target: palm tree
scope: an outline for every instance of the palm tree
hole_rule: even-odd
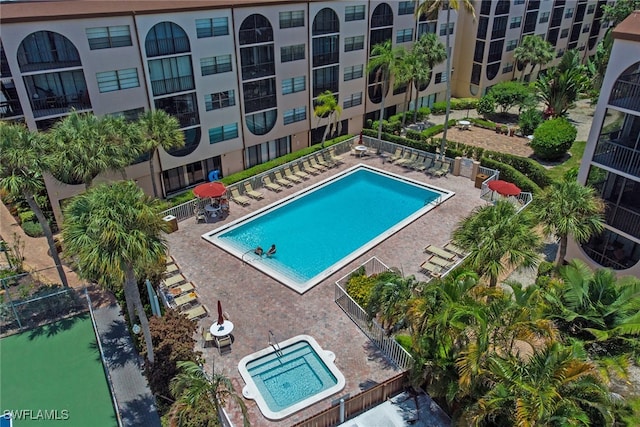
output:
[[[180,129],[180,123],[175,117],[168,114],[163,110],[154,110],[146,112],[140,116],[137,123],[142,133],[142,137],[147,146],[147,151],[150,151],[149,165],[154,197],[158,196],[154,166],[154,162],[158,152],[158,148],[161,147],[165,150],[176,148],[184,147],[184,134]]]
[[[122,118],[117,118],[109,116],[98,117],[93,114],[82,114],[74,111],[56,124],[46,135],[51,145],[51,160],[48,165],[48,171],[58,179],[67,184],[85,184],[86,190],[91,186],[94,178],[100,173],[112,170],[121,171],[124,179],[124,168],[129,165],[145,151],[139,129],[135,125],[128,123]]]
[[[435,65],[439,64],[447,59],[447,55],[445,47],[434,33],[428,33],[421,36],[412,47],[412,52],[423,59],[423,64],[427,64],[428,67],[422,66],[415,70],[414,81],[417,89],[423,85],[428,83],[431,76],[431,72]],[[414,108],[414,123],[416,120],[418,107]],[[416,97],[419,97],[419,90],[417,90]]]
[[[578,50],[572,50],[565,53],[559,65],[551,70],[545,75],[539,77],[535,84],[539,97],[546,103],[546,110],[551,116],[556,117],[564,115],[577,99],[580,93],[588,89],[589,84],[589,80],[587,67],[580,63],[580,56]]]
[[[576,180],[563,180],[555,182],[545,190],[537,200],[535,211],[539,219],[544,225],[544,232],[548,234],[554,234],[560,239],[558,253],[556,259],[556,267],[560,267],[564,261],[567,249],[568,236],[571,235],[577,243],[584,243],[593,235],[602,231],[604,227],[604,219],[603,215],[605,207],[603,200],[596,196],[595,190],[591,187],[582,185]]]
[[[382,327],[386,329],[389,335],[392,331],[394,326],[406,318],[408,303],[418,284],[414,276],[406,277],[397,276],[386,278],[377,282],[372,289],[370,297],[366,307],[368,314],[372,317],[378,316],[382,323]]]
[[[437,14],[438,10],[445,9],[447,14],[446,25],[446,51],[447,57],[446,70],[447,74],[446,85],[446,106],[445,119],[442,138],[441,142],[440,153],[444,160],[445,155],[449,117],[450,113],[451,95],[451,84],[450,80],[451,74],[451,54],[450,31],[449,32],[451,8],[458,11],[461,5],[475,18],[475,11],[472,0],[429,0],[420,4],[416,10],[416,18],[423,14],[428,15]]]
[[[321,119],[326,118],[329,120],[324,132],[321,143],[321,147],[324,148],[324,144],[328,135],[333,135],[335,131],[338,135],[341,131],[341,124],[340,119],[342,112],[342,108],[339,104],[337,99],[331,91],[327,90],[318,96],[315,103],[314,112],[314,116],[318,118],[318,127]]]
[[[367,73],[375,73],[375,81],[378,87],[381,91],[381,98],[379,119],[378,128],[378,138],[380,141],[382,134],[382,124],[384,117],[384,112],[385,98],[389,88],[390,82],[396,70],[399,63],[399,59],[402,55],[404,48],[393,48],[390,40],[374,45],[371,51],[371,57],[367,65]]]
[[[544,65],[553,60],[555,55],[555,49],[551,44],[538,35],[525,35],[521,43],[514,51],[514,58],[516,62],[522,65],[523,69],[520,77],[520,81],[524,80],[525,70],[528,64],[532,65],[530,74],[533,74],[536,65]]]
[[[500,200],[494,205],[480,207],[459,223],[453,234],[453,241],[461,247],[467,248],[470,253],[467,259],[471,267],[477,271],[481,277],[488,276],[492,287],[497,285],[498,276],[510,267],[519,266],[531,267],[536,264],[538,258],[537,249],[540,243],[540,238],[533,230],[534,221],[532,215],[526,210],[516,215],[516,207],[509,200]]]
[[[43,143],[41,135],[30,131],[22,125],[0,121],[0,187],[14,197],[18,195],[24,198],[35,215],[42,228],[63,287],[69,287],[68,282],[58,253],[50,226],[35,196],[45,188],[42,172],[47,152],[47,148]]]
[[[556,342],[534,351],[532,358],[526,360],[513,356],[490,355],[487,364],[488,370],[483,373],[486,392],[469,410],[466,415],[473,425],[483,425],[487,422],[498,425],[530,426],[539,425],[609,425],[613,422],[611,398],[607,387],[603,384],[593,363],[581,360],[571,349]]]
[[[431,71],[423,65],[425,63],[424,59],[419,57],[412,51],[408,52],[404,51],[402,55],[399,59],[395,77],[394,85],[396,88],[404,85],[406,86],[404,99],[403,103],[404,107],[404,112],[401,125],[404,129],[407,113],[409,108],[415,75],[420,72],[425,80]]]
[[[212,405],[220,426],[226,425],[222,422],[222,408],[230,397],[240,406],[243,416],[243,423],[245,427],[250,426],[246,405],[240,396],[236,394],[230,379],[214,370],[212,377],[208,376],[202,367],[191,361],[180,361],[176,364],[181,371],[170,383],[171,392],[177,399],[171,415],[173,421],[177,421],[179,426],[181,420],[186,414],[199,411],[200,407]]]
[[[137,315],[144,334],[149,363],[154,363],[152,339],[147,317],[142,304],[135,271],[156,264],[166,254],[166,244],[161,232],[167,230],[167,223],[162,220],[160,213],[162,208],[156,200],[145,196],[142,190],[132,181],[120,181],[110,185],[100,185],[72,199],[64,210],[63,236],[67,250],[75,255],[81,276],[90,280],[98,280],[101,285],[123,286],[129,318],[132,325]]]

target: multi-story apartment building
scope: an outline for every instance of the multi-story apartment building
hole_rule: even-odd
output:
[[[594,187],[606,204],[606,224],[604,232],[582,245],[570,242],[567,255],[568,259],[579,257],[586,260],[594,267],[608,267],[618,271],[622,274],[640,276],[640,52],[640,11],[636,11],[613,30],[614,43],[578,177],[580,183]]]
[[[508,66],[511,48],[523,34],[530,33],[530,11],[536,11],[534,31],[544,33],[555,20],[541,21],[545,10],[558,7],[564,17],[574,3],[576,15],[562,20],[558,30],[572,29],[580,15],[574,47],[595,46],[587,37],[601,33],[595,7],[603,1],[521,1],[477,2],[478,18],[452,11],[448,28],[445,10],[432,17],[415,17],[416,1],[324,1],[240,0],[213,2],[121,1],[90,2],[62,1],[2,3],[0,48],[2,60],[0,112],[2,119],[23,121],[31,129],[46,130],[74,109],[99,115],[116,114],[131,118],[148,109],[162,109],[178,118],[185,136],[185,147],[161,153],[154,161],[157,176],[152,177],[145,161],[127,167],[126,174],[150,194],[153,179],[164,197],[206,180],[212,170],[223,176],[320,142],[327,122],[313,117],[314,98],[327,89],[335,94],[342,108],[342,133],[358,134],[367,118],[378,118],[382,95],[379,84],[365,71],[373,45],[390,39],[394,46],[410,47],[415,39],[426,32],[436,33],[444,44],[448,30],[452,47],[454,96],[479,95],[487,86],[512,78],[514,74],[489,71]],[[429,106],[445,99],[447,76],[444,63],[434,66],[429,83],[418,88],[417,106]],[[48,175],[46,184],[55,214],[60,217],[60,202],[83,191],[85,186],[61,183]],[[406,87],[391,87],[385,99],[385,117],[402,110]],[[473,55],[473,38],[486,39],[486,54]],[[524,28],[505,27],[520,15]],[[479,63],[481,80],[475,79]]]
[[[517,77],[529,82],[541,69],[538,65],[534,70],[534,76],[531,76],[531,65],[524,68],[515,62],[514,51],[524,37],[528,35],[538,35],[556,48],[556,58],[542,68],[544,69],[558,64],[563,54],[568,50],[579,49],[585,59],[594,54],[598,41],[603,37],[609,24],[602,19],[602,5],[607,4],[607,0],[484,0],[475,2],[476,18],[468,14],[461,14],[458,26],[458,32],[464,32],[465,36],[456,46],[454,61],[456,70],[452,74],[453,92],[459,97],[484,95],[492,85]]]

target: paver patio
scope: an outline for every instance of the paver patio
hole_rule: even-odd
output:
[[[301,334],[308,334],[314,337],[323,348],[336,354],[336,364],[346,378],[346,388],[336,395],[282,420],[270,421],[265,419],[253,401],[246,400],[252,426],[284,426],[293,424],[331,406],[332,401],[348,394],[353,396],[369,384],[384,381],[399,374],[334,302],[334,282],[375,255],[389,267],[397,267],[406,275],[415,275],[420,281],[428,278],[419,272],[419,266],[428,256],[421,251],[427,244],[442,245],[448,241],[456,224],[474,208],[485,203],[480,197],[480,190],[474,187],[474,180],[450,175],[442,178],[434,178],[387,163],[377,156],[360,158],[344,155],[346,163],[278,194],[260,188],[265,196],[264,200],[253,202],[245,208],[231,202],[231,215],[216,223],[198,223],[192,218],[179,223],[179,230],[168,236],[170,252],[189,281],[194,283],[200,298],[211,314],[199,322],[199,327],[208,328],[216,318],[217,299],[221,300],[224,311],[228,312],[234,324],[232,352],[223,356],[219,355],[215,347],[203,349],[200,342],[197,349],[204,352],[208,372],[212,367],[230,377],[239,395],[245,385],[238,372],[237,363],[243,357],[268,346],[268,330],[272,330],[279,341]],[[219,248],[202,239],[201,235],[239,218],[318,181],[360,162],[445,189],[455,191],[456,195],[356,259],[304,294],[300,295]],[[230,405],[230,413],[234,422],[240,424],[239,410]],[[313,228],[313,218],[309,218],[309,226]]]

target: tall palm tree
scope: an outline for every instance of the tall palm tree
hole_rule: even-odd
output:
[[[160,214],[162,207],[156,200],[145,196],[142,190],[132,181],[120,181],[110,185],[99,185],[72,199],[64,210],[63,235],[66,249],[75,255],[81,277],[116,286],[122,284],[130,321],[133,325],[137,316],[143,331],[149,363],[154,363],[153,345],[147,317],[143,307],[137,282],[136,271],[157,263],[166,254],[166,243],[161,232],[167,230],[167,223],[162,220]]]
[[[404,277],[397,276],[385,279],[376,283],[373,288],[366,309],[371,317],[378,316],[382,323],[382,327],[386,329],[388,334],[392,333],[393,326],[404,320],[405,320],[409,301],[415,290],[418,284],[414,276]]]
[[[42,139],[41,135],[30,131],[22,125],[0,121],[0,187],[13,196],[19,195],[24,198],[35,215],[42,228],[63,287],[68,287],[68,281],[61,262],[49,224],[35,196],[45,188],[42,172],[47,155],[47,148]]]
[[[391,81],[398,66],[404,48],[393,48],[390,40],[374,45],[371,51],[371,57],[367,65],[367,73],[374,73],[377,86],[381,91],[381,98],[379,119],[378,128],[378,139],[381,139],[382,133],[382,124],[384,117],[384,112],[385,100]]]
[[[412,51],[418,56],[422,57],[424,61],[423,64],[427,64],[429,67],[422,67],[415,70],[414,80],[416,87],[416,97],[420,96],[418,88],[428,83],[434,66],[443,62],[447,59],[447,52],[444,45],[440,41],[436,35],[432,33],[428,33],[421,36],[412,47]],[[416,120],[418,107],[414,108],[414,123]]]
[[[150,151],[149,165],[154,197],[158,197],[158,193],[154,168],[154,162],[158,152],[158,148],[161,147],[165,150],[176,148],[184,147],[184,134],[180,129],[180,123],[175,117],[168,114],[163,110],[152,110],[146,112],[140,116],[137,123],[142,133],[142,137],[146,146],[147,151]]]
[[[538,35],[525,35],[521,43],[514,51],[514,57],[515,61],[523,66],[522,73],[520,77],[521,82],[524,78],[526,68],[528,64],[532,65],[530,74],[532,74],[537,65],[543,66],[553,60],[555,56],[555,49],[551,44]]]
[[[119,171],[124,175],[124,168],[129,165],[145,151],[139,129],[133,124],[128,123],[122,118],[117,118],[109,116],[98,117],[93,114],[84,114],[73,111],[70,115],[58,122],[54,126],[46,135],[51,145],[51,160],[48,165],[48,171],[58,179],[67,184],[85,184],[86,190],[91,186],[94,178],[100,173],[112,170]]]
[[[459,223],[453,234],[453,240],[457,245],[467,248],[470,253],[467,259],[471,266],[482,276],[488,276],[490,280],[490,286],[496,286],[499,275],[510,267],[519,266],[532,267],[538,260],[537,248],[540,244],[540,238],[533,230],[534,220],[531,214],[525,210],[516,215],[516,207],[509,200],[500,200],[494,205],[480,207]]]
[[[327,90],[318,96],[315,103],[314,112],[314,116],[318,118],[318,127],[322,118],[327,118],[328,122],[322,137],[321,146],[324,149],[324,144],[328,135],[332,135],[335,133],[340,133],[342,129],[340,119],[342,112],[342,108],[339,104],[337,99],[331,91]]]
[[[560,239],[556,262],[556,267],[560,267],[564,261],[567,249],[568,236],[571,235],[577,243],[584,243],[593,235],[602,231],[604,227],[604,215],[605,204],[596,194],[592,187],[582,185],[576,180],[563,180],[552,183],[537,199],[535,210],[539,219],[544,225],[544,233],[556,235]]]
[[[403,128],[405,124],[410,101],[413,88],[414,77],[418,69],[424,69],[424,61],[416,56],[413,51],[404,51],[399,59],[398,65],[396,70],[394,82],[394,87],[398,88],[404,85],[405,87],[405,94],[403,102],[403,107],[404,111],[402,121],[401,123]],[[427,73],[431,72],[427,69]]]
[[[212,377],[208,376],[202,367],[191,361],[181,361],[176,363],[181,372],[170,382],[170,388],[177,401],[172,412],[172,420],[177,421],[179,426],[182,417],[191,412],[197,412],[201,406],[212,405],[220,426],[226,425],[222,423],[222,409],[228,399],[232,399],[240,406],[243,416],[243,425],[246,427],[250,426],[246,405],[240,396],[236,394],[230,379],[214,370]]]
[[[450,115],[451,93],[451,54],[450,31],[449,32],[451,9],[459,11],[461,4],[465,10],[472,14],[475,20],[475,10],[472,0],[426,0],[417,7],[415,14],[417,18],[423,14],[432,16],[440,10],[446,10],[447,17],[446,20],[446,51],[447,57],[446,70],[447,74],[446,85],[446,106],[445,119],[442,138],[441,142],[440,153],[444,160],[445,155],[449,117]]]

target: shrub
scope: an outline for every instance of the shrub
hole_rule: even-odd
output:
[[[39,222],[30,221],[22,222],[22,226],[23,230],[28,236],[33,237],[40,237],[44,235],[44,233],[42,227]]]
[[[538,157],[545,160],[556,160],[565,155],[575,140],[577,135],[577,131],[575,127],[564,118],[557,118],[543,122],[534,132],[534,138],[530,145]]]
[[[365,275],[360,275],[356,276],[352,276],[348,281],[346,288],[347,293],[362,307],[366,306],[370,298],[371,292],[376,282],[376,279]]]
[[[554,263],[546,261],[543,261],[539,264],[537,274],[538,277],[543,276],[551,276],[553,272],[554,268]]]
[[[453,98],[452,100],[452,104],[451,108],[454,109],[458,110],[469,109],[474,109],[478,106],[479,99],[475,98]]]
[[[518,124],[521,129],[523,136],[532,135],[537,127],[542,123],[543,119],[542,112],[534,108],[529,108],[524,111],[520,114]]]
[[[422,107],[418,109],[417,114],[417,120],[421,120],[427,117],[431,114],[431,109],[428,107]]]
[[[410,335],[398,335],[396,336],[395,337],[396,341],[408,352],[412,352],[412,339]]]
[[[521,107],[528,104],[531,97],[531,91],[528,86],[516,81],[507,81],[496,84],[492,87],[489,93],[495,103],[500,106],[503,113],[515,106],[519,106]]]
[[[495,130],[496,124],[490,120],[486,120],[474,118],[468,118],[467,120],[471,121],[474,125],[480,127],[491,130]]]
[[[486,116],[495,113],[495,104],[496,104],[495,100],[491,94],[486,94],[481,98],[477,104],[476,110],[479,115]]]
[[[439,101],[441,102],[436,102],[432,105],[431,110],[433,114],[444,114],[446,111],[446,101]]]
[[[500,178],[504,180],[512,182],[518,186],[522,191],[536,193],[540,191],[540,187],[526,176],[511,166],[489,158],[484,157],[480,160],[482,166],[501,171],[500,172]]]
[[[26,211],[25,211],[18,213],[18,217],[20,224],[22,224],[26,222],[33,222],[37,221],[36,217],[34,212],[30,210]]]
[[[409,139],[415,140],[417,141],[422,140],[422,136],[420,131],[416,131],[411,129],[407,129],[406,133],[406,137]]]
[[[502,153],[488,150],[483,153],[484,157],[492,159],[511,166],[530,179],[537,185],[543,188],[547,186],[551,183],[551,179],[547,176],[546,171],[543,166],[531,159],[513,155],[506,153]]]

